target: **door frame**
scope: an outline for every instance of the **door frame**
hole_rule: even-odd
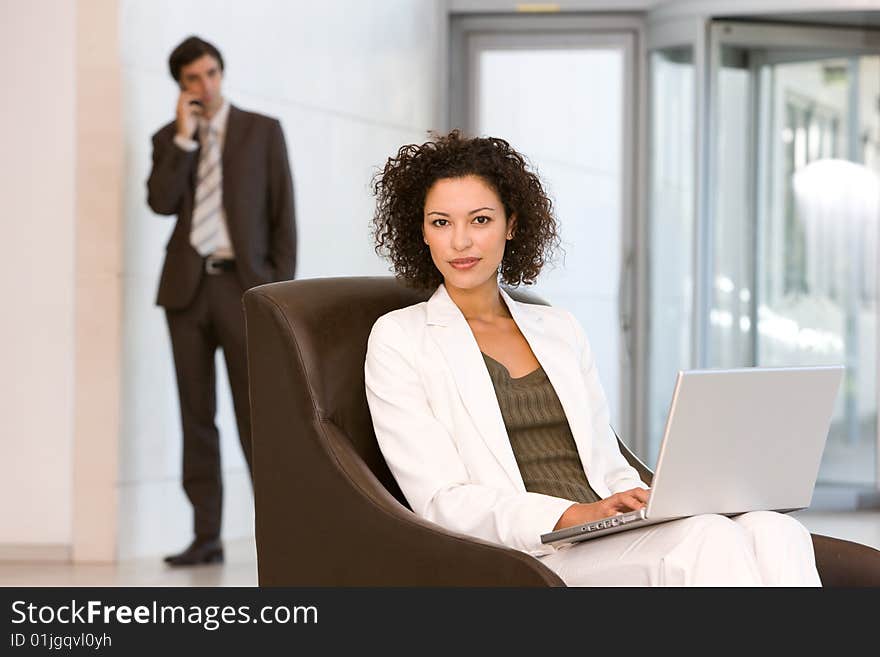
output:
[[[646,431],[648,318],[647,261],[648,236],[645,198],[646,178],[646,75],[645,24],[643,16],[630,14],[567,14],[563,16],[539,14],[477,16],[451,13],[449,26],[448,87],[445,130],[457,127],[469,132],[475,101],[476,76],[472,66],[475,46],[481,42],[522,39],[523,47],[570,47],[574,44],[601,43],[620,45],[624,51],[624,104],[627,114],[623,122],[622,166],[623,176],[621,200],[622,226],[622,247],[618,299],[619,322],[618,327],[621,349],[619,436],[643,459],[648,445]]]

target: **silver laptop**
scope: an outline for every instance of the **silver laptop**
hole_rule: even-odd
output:
[[[759,510],[786,512],[809,507],[844,368],[840,366],[816,367],[764,368],[681,371],[677,376],[648,503],[646,508],[541,535],[542,543],[562,544],[576,542],[661,522],[705,513],[732,515]]]

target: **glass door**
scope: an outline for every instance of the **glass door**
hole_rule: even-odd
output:
[[[711,26],[711,145],[708,181],[711,201],[704,216],[709,254],[704,281],[706,307],[697,309],[706,341],[703,367],[778,366],[845,364],[846,371],[819,475],[819,483],[872,488],[877,486],[877,227],[880,209],[880,33],[859,30],[716,22]]]

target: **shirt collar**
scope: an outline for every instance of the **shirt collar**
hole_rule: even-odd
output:
[[[210,120],[202,122],[201,128],[204,129],[210,127],[219,135],[225,134],[230,107],[230,103],[224,98],[223,103],[218,111]]]

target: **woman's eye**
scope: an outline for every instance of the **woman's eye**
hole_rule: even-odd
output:
[[[485,216],[478,216],[474,218],[474,222],[483,225],[487,223],[491,220],[489,217]]]
[[[436,219],[432,221],[432,225],[437,226],[443,226],[447,224],[448,223],[446,219]]]

